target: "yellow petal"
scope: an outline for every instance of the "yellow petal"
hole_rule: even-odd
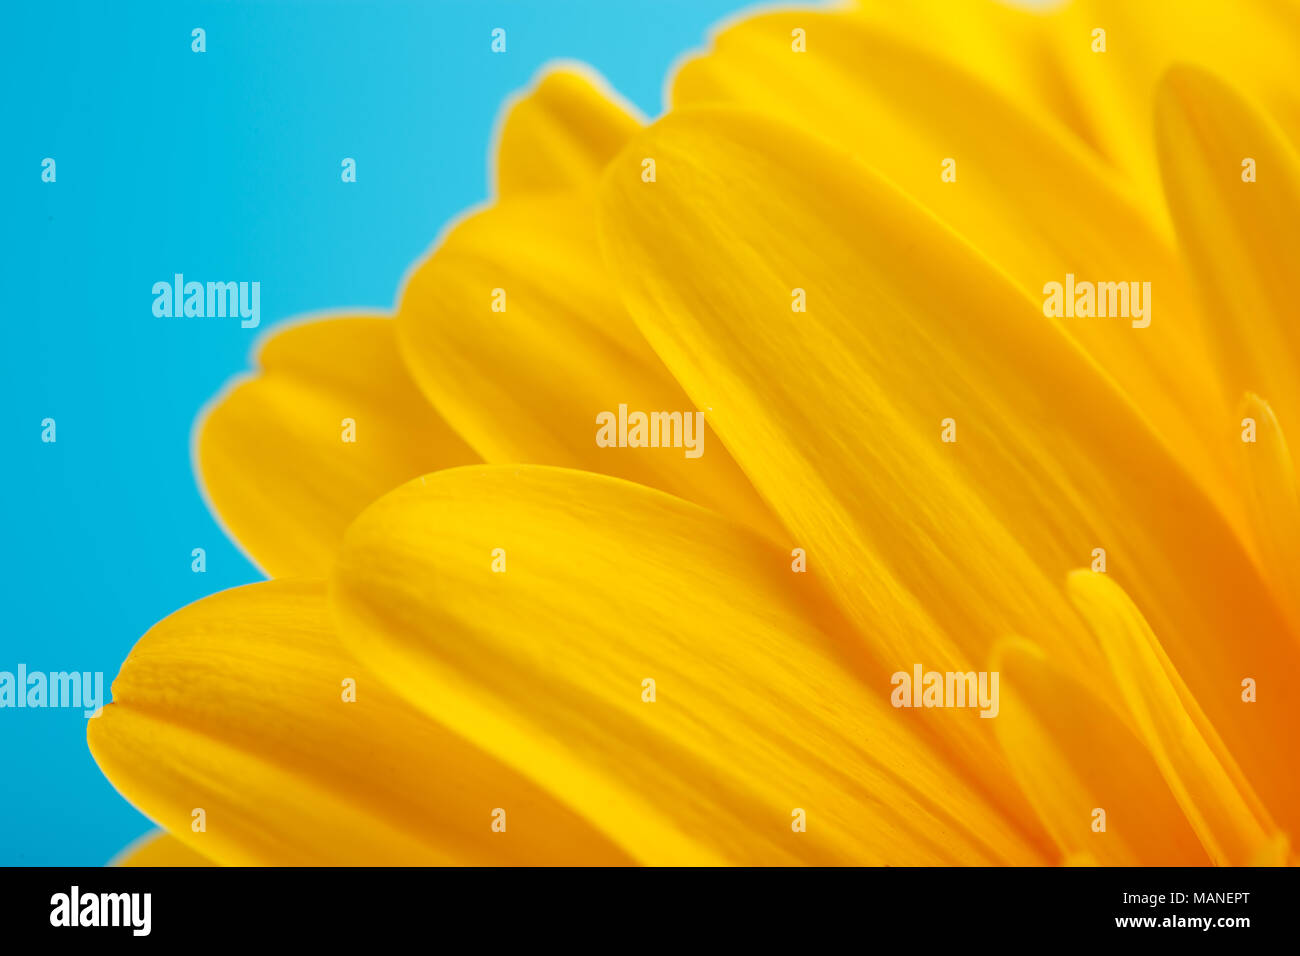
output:
[[[1030,113],[1049,116],[1082,138],[1091,135],[1054,51],[1051,35],[1059,20],[1046,11],[993,0],[971,0],[957,4],[947,0],[909,0],[905,4],[886,0],[860,0],[854,13],[876,29],[922,49],[931,56],[952,61]],[[823,31],[814,25],[810,40],[816,53],[823,53]],[[857,70],[871,70],[874,64],[858,62]],[[838,30],[837,20],[823,25]]]
[[[155,831],[140,838],[125,849],[109,865],[121,867],[212,867],[214,863],[174,836],[164,831]]]
[[[1002,277],[877,175],[797,130],[741,111],[701,109],[672,113],[638,137],[607,171],[602,199],[602,241],[629,308],[645,335],[697,404],[714,407],[711,424],[795,538],[818,561],[862,634],[892,660],[957,671],[964,660],[984,658],[1004,633],[1040,635],[1051,659],[1067,671],[1100,667],[1097,650],[1060,592],[1064,575],[1098,548],[1170,641],[1174,662],[1272,806],[1300,807],[1296,779],[1278,764],[1276,734],[1268,735],[1224,693],[1224,674],[1300,672],[1300,658],[1273,602],[1233,533],[1121,396],[1052,324]],[[1300,701],[1285,694],[1269,727],[1300,724]],[[658,182],[648,187],[637,176],[639,156],[658,159]],[[790,314],[794,287],[807,290],[807,313]],[[956,442],[941,441],[949,418]]]
[[[1269,403],[1255,394],[1248,394],[1241,407],[1242,420],[1250,419],[1254,423],[1255,441],[1240,443],[1247,502],[1256,536],[1263,571],[1268,577],[1279,599],[1291,615],[1292,633],[1300,638],[1300,483],[1287,440]]]
[[[610,474],[662,489],[769,529],[774,523],[747,480],[706,425],[698,457],[688,457],[684,439],[681,447],[598,447],[598,416],[604,411],[618,417],[621,404],[631,413],[676,412],[693,415],[697,410],[638,333],[606,277],[595,239],[591,200],[576,195],[507,200],[460,223],[409,280],[400,303],[399,330],[404,356],[427,397],[487,462],[548,464]],[[492,311],[493,299],[504,304],[504,311]]]
[[[526,781],[401,701],[376,677],[341,650],[327,616],[321,584],[273,580],[216,594],[173,614],[151,630],[132,651],[113,686],[113,702],[88,726],[91,751],[102,770],[131,803],[213,861],[231,865],[618,863],[626,859],[576,817]],[[506,810],[506,832],[492,831],[493,811]],[[354,681],[355,701],[344,701],[346,681]],[[197,809],[203,810],[204,831],[194,830]]]
[[[634,109],[593,72],[575,63],[546,71],[533,88],[509,106],[500,131],[495,180],[499,197],[525,193],[563,191],[591,186],[607,163],[641,125]]]
[[[1151,282],[1152,324],[1139,330],[1123,319],[1053,319],[1112,376],[1193,475],[1200,476],[1222,506],[1233,501],[1220,446],[1207,440],[1203,422],[1223,419],[1231,406],[1201,383],[1213,373],[1191,283],[1168,236],[1155,229],[1134,192],[1121,190],[1105,167],[1069,134],[953,64],[932,47],[946,34],[901,36],[881,20],[801,11],[766,15],[741,22],[718,36],[713,50],[683,67],[674,82],[674,101],[680,104],[735,103],[778,116],[837,144],[885,176],[966,239],[1010,278],[1037,307],[1043,306],[1045,282],[1064,283],[1067,273],[1082,281]],[[935,19],[953,21],[949,28],[984,17],[990,4],[963,4],[959,13],[950,2]],[[809,30],[809,53],[793,55],[784,39],[796,23]],[[945,181],[943,164],[950,161],[955,181]],[[999,18],[1031,16],[1007,9]],[[1152,190],[1150,205],[1159,205],[1160,193]],[[921,8],[903,4],[913,16]]]
[[[1210,858],[1218,865],[1244,865],[1256,860],[1261,850],[1278,845],[1275,825],[1145,620],[1126,593],[1106,575],[1077,570],[1070,575],[1070,596],[1093,627],[1131,713],[1164,776]],[[1238,702],[1237,707],[1254,707],[1267,717],[1267,703],[1249,704]],[[1230,689],[1237,683],[1230,678],[1224,681]],[[1279,749],[1278,759],[1285,759],[1285,750]]]
[[[1218,379],[1222,394],[1233,399],[1248,395],[1237,419],[1226,421],[1218,431],[1221,444],[1240,446],[1224,459],[1242,464],[1238,494],[1247,503],[1253,540],[1278,599],[1289,611],[1295,632],[1300,633],[1300,506],[1297,502],[1296,475],[1287,446],[1286,431],[1300,431],[1300,337],[1292,320],[1295,276],[1300,273],[1300,160],[1284,135],[1258,109],[1210,73],[1190,66],[1176,66],[1165,73],[1157,91],[1156,134],[1166,195],[1181,242],[1212,316]],[[1245,418],[1254,419],[1257,441],[1240,441]]]
[[[1169,70],[1160,83],[1156,113],[1156,131],[1165,190],[1179,237],[1212,316],[1223,393],[1234,405],[1246,391],[1267,395],[1285,430],[1300,429],[1300,332],[1294,320],[1296,276],[1300,274],[1300,159],[1281,131],[1234,91],[1203,70],[1182,66]],[[1243,181],[1245,159],[1254,160],[1256,182]],[[1235,427],[1222,428],[1223,442],[1238,441]]]
[[[213,401],[197,428],[197,470],[214,511],[254,562],[271,575],[317,574],[327,567],[345,527],[368,503],[407,479],[431,470],[480,460],[430,407],[403,369],[396,343],[394,321],[375,316],[312,321],[275,332],[260,349],[258,375],[239,380]],[[344,441],[349,422],[353,423],[355,441]]]
[[[1091,134],[1090,140],[1141,192],[1158,197],[1161,177],[1157,164],[1151,117],[1158,81],[1169,67],[1178,63],[1196,65],[1227,77],[1270,110],[1286,128],[1300,128],[1300,110],[1296,96],[1295,65],[1300,56],[1299,34],[1294,4],[1263,0],[1141,0],[1072,0],[1053,15],[1054,58],[1067,81]],[[1094,30],[1105,29],[1106,52],[1094,52]]]
[[[1064,860],[1071,865],[1207,865],[1209,861],[1144,744],[1087,686],[1056,667],[1037,646],[1025,640],[1006,640],[995,648],[992,668],[1000,673],[1001,707],[995,730],[1015,775],[1035,813],[1055,839]]]
[[[411,699],[456,730],[556,793],[640,861],[650,863],[984,863],[1041,860],[1013,825],[970,789],[914,730],[934,712],[899,712],[889,707],[889,674],[865,663],[826,608],[810,575],[793,573],[789,556],[713,513],[651,489],[597,475],[550,468],[481,466],[441,472],[405,486],[368,509],[350,529],[331,586],[332,603],[350,647]],[[968,710],[942,717],[986,726],[990,723]],[[806,833],[792,830],[799,809],[806,813]]]

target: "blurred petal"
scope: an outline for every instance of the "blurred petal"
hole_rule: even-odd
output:
[[[1000,673],[1001,706],[995,729],[1018,782],[1067,861],[1086,861],[1086,865],[1130,866],[1159,861],[1162,865],[1205,866],[1210,862],[1146,748],[1121,717],[1104,705],[1087,684],[1058,669],[1036,645],[1024,640],[1006,640],[996,647],[992,667]],[[1093,830],[1095,810],[1105,811],[1105,831]]]
[[[1200,66],[1227,77],[1270,110],[1287,129],[1300,128],[1300,111],[1296,97],[1296,64],[1300,59],[1300,32],[1295,2],[1270,0],[1144,0],[1072,0],[1053,15],[1054,56],[1091,133],[1088,138],[1113,165],[1146,195],[1159,196],[1161,176],[1157,165],[1151,111],[1160,77],[1176,62]],[[1094,52],[1094,30],[1106,30],[1106,52]]]
[[[505,201],[460,223],[411,277],[400,302],[399,330],[404,356],[427,397],[487,462],[547,464],[609,474],[666,490],[760,527],[773,528],[773,519],[715,435],[705,432],[700,457],[690,458],[683,447],[635,448],[599,447],[596,442],[598,414],[627,405],[629,412],[695,412],[696,408],[641,337],[607,279],[595,239],[591,200],[575,195]],[[495,289],[504,295],[505,311],[490,309]]]
[[[1294,460],[1286,438],[1269,403],[1250,393],[1243,402],[1241,409],[1242,419],[1250,418],[1255,422],[1256,442],[1240,442],[1247,502],[1261,556],[1261,567],[1274,586],[1275,592],[1292,616],[1292,634],[1300,637],[1300,486]]]
[[[214,867],[213,862],[165,831],[155,831],[139,839],[125,849],[109,865],[120,867]]]
[[[1205,71],[1183,66],[1169,70],[1158,87],[1156,130],[1165,191],[1181,243],[1207,304],[1207,313],[1214,316],[1215,351],[1224,394],[1234,405],[1246,391],[1266,395],[1285,430],[1300,429],[1300,329],[1295,321],[1295,282],[1300,273],[1300,159],[1281,131],[1230,88]],[[1243,182],[1243,159],[1255,160],[1257,182]],[[1237,442],[1236,428],[1222,428],[1225,442]]]
[[[948,0],[859,0],[855,14],[876,30],[922,48],[930,56],[953,61],[1029,113],[1052,118],[1082,139],[1091,135],[1067,78],[1063,74],[1050,37],[1058,21],[1050,12],[995,0],[967,0],[958,4]],[[823,29],[815,29],[813,50],[822,54]],[[839,31],[838,20],[829,20],[818,25]],[[873,65],[859,61],[858,70],[872,70]]]
[[[1300,700],[1275,694],[1268,716],[1246,713],[1225,689],[1224,675],[1300,672],[1300,656],[1252,563],[1231,530],[1122,397],[1064,335],[998,273],[876,174],[794,129],[737,110],[701,109],[671,114],[639,136],[605,174],[601,223],[605,252],[637,324],[697,404],[715,409],[709,421],[800,544],[816,557],[861,633],[890,661],[958,671],[963,660],[982,659],[1003,633],[1043,635],[1043,648],[1062,669],[1101,669],[1097,648],[1062,595],[1060,580],[1097,547],[1169,641],[1170,656],[1271,807],[1300,807],[1300,779],[1282,769],[1259,721],[1278,729],[1300,724]],[[638,156],[657,157],[659,181],[648,189],[637,177]],[[808,313],[790,316],[790,289],[807,289]],[[957,442],[940,441],[944,420],[951,418]]]
[[[216,862],[237,865],[616,863],[627,861],[584,823],[531,784],[404,703],[339,647],[326,611],[322,585],[306,582],[272,581],[218,593],[171,615],[146,634],[129,656],[113,686],[113,702],[88,726],[91,751],[103,772],[135,806]],[[494,809],[506,809],[506,832],[491,831]],[[205,831],[191,830],[193,809],[205,810]],[[344,681],[355,680],[355,702],[344,702]]]
[[[1125,592],[1105,575],[1078,570],[1070,575],[1070,596],[1094,629],[1133,717],[1174,794],[1210,858],[1218,865],[1247,865],[1257,860],[1262,850],[1280,845],[1275,825],[1138,610]]]
[[[396,325],[391,319],[359,317],[312,321],[275,332],[260,349],[258,375],[237,382],[212,403],[198,427],[196,468],[215,513],[256,563],[272,576],[323,573],[350,519],[374,499],[411,477],[440,468],[481,460],[431,408],[405,372],[396,346]],[[344,441],[345,418],[355,422],[355,442]]]
[[[535,87],[510,105],[500,132],[496,178],[498,196],[505,197],[525,193],[559,191],[587,187],[594,183],[605,165],[642,124],[626,104],[593,72],[575,65],[550,70],[543,75]]]
[[[1024,863],[1040,859],[1008,821],[953,774],[888,702],[889,675],[870,672],[851,644],[830,638],[844,626],[820,599],[814,581],[791,572],[788,556],[719,516],[657,491],[601,476],[551,468],[479,466],[438,473],[400,489],[367,510],[350,529],[330,589],[335,612],[351,648],[396,687],[456,730],[556,793],[643,863]],[[807,832],[792,832],[793,811],[807,814]],[[500,574],[491,570],[494,550],[507,563]],[[645,701],[646,680],[654,680],[655,702]],[[967,710],[960,717],[987,726]]]

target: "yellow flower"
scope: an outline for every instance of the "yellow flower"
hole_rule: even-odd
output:
[[[872,2],[850,12],[769,13],[731,25],[674,76],[671,112],[648,127],[582,71],[553,71],[511,108],[500,139],[494,203],[455,224],[407,279],[396,318],[348,317],[295,326],[266,342],[259,373],[216,401],[198,433],[198,465],[215,511],[273,581],[216,594],[166,618],[136,645],[88,737],[96,760],[122,793],[173,835],[148,852],[190,852],[220,863],[1246,864],[1295,862],[1287,837],[1299,825],[1300,507],[1287,438],[1300,434],[1300,349],[1291,284],[1300,271],[1300,160],[1282,128],[1296,129],[1300,16],[1287,4],[1095,1],[1040,15],[989,4]],[[707,451],[600,448],[592,439],[596,413],[619,406],[706,412]],[[925,669],[1000,674],[999,713],[891,707],[891,673]],[[1044,315],[1045,284],[1066,277],[1150,283],[1149,323]]]

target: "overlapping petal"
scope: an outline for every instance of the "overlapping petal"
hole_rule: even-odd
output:
[[[482,466],[445,471],[411,483],[369,508],[349,530],[331,586],[332,603],[349,646],[405,695],[467,738],[551,790],[642,863],[861,863],[1028,862],[1040,858],[1017,824],[953,774],[935,750],[888,706],[889,676],[864,659],[809,575],[792,573],[788,555],[720,516],[661,492],[598,475],[549,468]],[[797,810],[806,812],[807,832],[792,830]]]
[[[1055,13],[1052,31],[1053,54],[1091,133],[1088,139],[1113,166],[1145,195],[1159,197],[1162,179],[1157,157],[1152,108],[1162,76],[1175,64],[1191,64],[1227,77],[1272,113],[1288,129],[1300,128],[1300,100],[1296,98],[1295,64],[1300,57],[1300,17],[1292,0],[1237,0],[1228,4],[1214,0],[1072,0]],[[1106,52],[1095,51],[1094,30],[1105,30]]]
[[[1055,49],[1052,32],[1057,20],[1054,11],[1015,5],[997,0],[970,0],[956,4],[948,0],[908,0],[903,4],[890,0],[857,0],[852,11],[874,30],[922,49],[930,56],[954,64],[996,89],[1026,112],[1058,121],[1083,140],[1093,135]],[[814,28],[811,40],[814,53],[821,53],[825,30]],[[815,21],[832,33],[839,32],[840,18]],[[875,68],[859,61],[856,72],[869,73]]]
[[[1060,669],[1037,645],[1025,639],[1009,639],[998,643],[990,666],[1000,674],[1001,706],[995,729],[1018,785],[1060,849],[1060,861],[1086,861],[1090,865],[1139,865],[1156,859],[1163,865],[1205,866],[1210,862],[1148,750],[1123,716],[1107,706],[1093,688],[1102,684],[1101,674],[1085,673],[1076,678]]]
[[[495,155],[497,192],[502,197],[533,193],[561,192],[589,188],[609,161],[642,124],[631,107],[618,97],[601,78],[584,68],[574,65],[547,70],[535,86],[510,106],[503,122]]]
[[[1157,88],[1155,128],[1164,189],[1180,241],[1213,321],[1218,384],[1226,398],[1239,403],[1240,415],[1224,425],[1224,442],[1242,447],[1232,458],[1243,465],[1237,495],[1247,502],[1252,522],[1252,537],[1276,592],[1298,622],[1296,590],[1300,585],[1298,488],[1288,442],[1300,431],[1300,335],[1293,320],[1295,276],[1300,275],[1300,158],[1280,128],[1238,92],[1204,69],[1181,65],[1167,71]],[[1256,440],[1246,443],[1238,432],[1253,420]]]
[[[1214,864],[1284,863],[1288,840],[1280,832],[1138,610],[1125,592],[1106,576],[1078,570],[1070,576],[1070,595],[1095,631],[1128,708],[1197,836]],[[1282,755],[1296,746],[1284,743]]]
[[[1300,331],[1293,320],[1295,276],[1300,275],[1300,158],[1279,129],[1233,90],[1204,70],[1183,66],[1170,70],[1161,81],[1156,102],[1156,132],[1165,190],[1181,244],[1212,317],[1219,376],[1225,396],[1234,403],[1250,390],[1266,396],[1286,429],[1300,428]]]
[[[215,399],[197,426],[196,469],[215,513],[256,563],[271,575],[307,575],[324,573],[346,525],[371,501],[410,478],[433,469],[476,462],[480,459],[431,408],[406,373],[397,349],[395,322],[381,317],[353,317],[311,321],[278,330],[260,347],[258,374],[235,383]]]
[[[1132,190],[1063,128],[1001,87],[991,87],[941,54],[923,32],[904,36],[882,18],[800,12],[770,14],[746,20],[716,36],[712,50],[686,64],[674,79],[673,98],[678,105],[735,104],[786,120],[835,143],[891,181],[963,237],[1041,307],[1045,284],[1073,275],[1080,281],[1150,281],[1154,313],[1150,326],[1136,331],[1126,320],[1059,319],[1063,327],[1119,385],[1185,467],[1238,519],[1221,447],[1200,423],[1227,420],[1230,403],[1199,385],[1213,373],[1193,286],[1164,227],[1142,203],[1159,204],[1159,195]],[[814,39],[807,54],[792,53],[786,38],[795,24],[802,24]],[[984,17],[995,3],[962,5]],[[1034,16],[1009,9],[992,20]],[[948,10],[955,25],[976,16]]]
[[[1273,585],[1279,600],[1290,613],[1293,636],[1300,635],[1300,502],[1300,477],[1290,445],[1270,404],[1253,393],[1246,395],[1240,407],[1243,433],[1253,429],[1255,442],[1241,441],[1239,455],[1243,476],[1243,493],[1251,519],[1263,571]]]
[[[1271,739],[1235,702],[1236,674],[1300,670],[1279,613],[1234,533],[1125,400],[1066,337],[989,265],[873,172],[795,129],[740,110],[702,109],[671,114],[640,136],[606,173],[601,222],[605,251],[637,324],[697,403],[714,409],[709,419],[756,486],[828,576],[862,634],[894,661],[961,670],[1004,633],[1043,635],[1044,648],[1064,669],[1097,669],[1099,653],[1064,600],[1060,584],[1069,570],[1103,547],[1114,572],[1167,641],[1169,655],[1272,807],[1295,807],[1298,781],[1277,764]],[[1275,733],[1300,721],[1297,701],[1276,700],[1268,720]],[[649,187],[634,175],[637,156],[657,156],[660,181]],[[791,288],[807,289],[808,312],[790,313]],[[955,426],[955,443],[941,441],[945,419]]]
[[[215,594],[171,615],[146,634],[125,662],[113,686],[113,701],[89,726],[90,749],[101,768],[125,796],[194,851],[214,861],[233,865],[557,863],[621,863],[627,858],[544,792],[404,702],[340,646],[326,611],[322,584],[275,580]],[[493,831],[493,811],[506,808],[506,832]]]
[[[720,510],[758,527],[773,529],[774,521],[714,433],[704,433],[699,457],[688,457],[684,447],[616,448],[597,446],[597,417],[603,412],[678,412],[692,415],[697,409],[638,333],[607,276],[596,244],[593,202],[585,192],[503,200],[457,225],[411,277],[402,296],[399,314],[400,339],[409,367],[431,402],[488,463],[525,462],[577,468],[638,481]]]

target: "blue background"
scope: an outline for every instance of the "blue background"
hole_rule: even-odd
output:
[[[107,688],[133,643],[158,619],[207,593],[260,579],[209,516],[191,474],[190,439],[193,418],[229,377],[247,369],[253,343],[270,327],[301,313],[355,307],[389,309],[407,266],[424,252],[447,220],[489,195],[487,158],[499,106],[552,58],[585,60],[650,117],[661,113],[664,78],[676,57],[705,42],[710,25],[742,5],[734,0],[431,0],[400,3],[252,2],[56,2],[6,5],[0,60],[3,89],[3,257],[2,441],[3,569],[0,669],[103,671]],[[152,826],[116,793],[89,756],[81,710],[0,710],[0,864],[76,865],[104,863]],[[235,320],[168,320],[153,317],[151,285],[178,272],[196,279],[261,281],[262,327],[244,331]],[[357,159],[358,183],[340,182],[341,158]],[[507,29],[508,52],[490,53],[490,31]],[[57,444],[42,444],[40,421],[57,419]],[[207,53],[190,52],[193,27],[207,29]],[[57,183],[41,183],[42,158],[57,160]],[[194,547],[207,548],[207,573],[190,571]]]

